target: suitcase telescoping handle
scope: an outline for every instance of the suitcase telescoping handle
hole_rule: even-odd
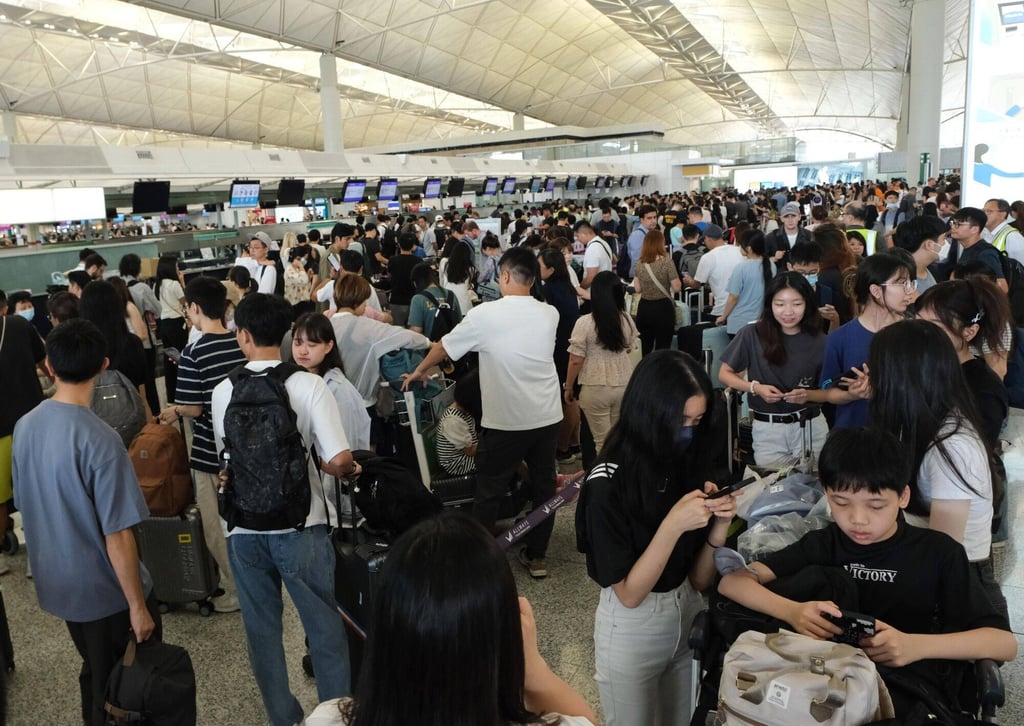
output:
[[[528,514],[526,518],[517,523],[507,531],[497,537],[497,541],[502,550],[507,549],[519,541],[529,532],[553,514],[558,509],[571,502],[576,500],[580,493],[585,477],[584,475],[572,481],[553,497],[539,507]]]

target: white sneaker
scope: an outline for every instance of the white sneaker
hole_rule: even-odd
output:
[[[236,595],[230,593],[226,593],[211,600],[215,612],[220,613],[230,613],[237,612],[241,609]]]

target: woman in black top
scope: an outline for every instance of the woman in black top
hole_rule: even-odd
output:
[[[579,315],[578,297],[570,281],[568,270],[563,252],[556,247],[547,247],[541,253],[538,258],[544,300],[558,311],[559,321],[556,330],[554,360],[559,379],[560,391],[564,387],[569,363],[569,339]],[[580,425],[579,402],[567,403],[562,399],[563,417],[558,439],[557,454],[560,459],[568,460],[574,452],[579,450]]]
[[[109,369],[121,372],[138,388],[143,400],[146,400],[146,385],[147,375],[144,351],[141,341],[134,335],[129,332],[124,316],[124,309],[121,299],[113,285],[103,280],[91,282],[82,292],[79,311],[80,316],[95,324],[103,334],[107,342],[108,348]]]
[[[1008,414],[1008,397],[1005,385],[983,359],[975,357],[971,351],[972,343],[988,342],[990,348],[996,349],[1002,345],[1001,340],[1010,318],[1006,296],[993,284],[983,279],[976,278],[968,280],[957,280],[941,283],[925,291],[917,300],[917,316],[934,323],[944,330],[952,342],[969,388],[973,395],[980,416],[981,434],[992,448],[998,452],[999,434]]]
[[[576,513],[577,544],[586,554],[588,575],[603,587],[595,619],[596,678],[608,726],[640,724],[679,725],[689,723],[689,687],[692,656],[687,639],[690,623],[704,605],[699,593],[712,585],[714,577],[713,549],[723,544],[736,507],[732,496],[710,499],[717,486],[704,480],[709,472],[710,423],[705,414],[713,399],[711,382],[703,369],[692,357],[674,350],[658,350],[645,357],[637,367],[624,393],[620,416],[582,490]]]

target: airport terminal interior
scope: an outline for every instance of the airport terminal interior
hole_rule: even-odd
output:
[[[469,242],[469,276],[450,287],[475,310],[510,296],[500,273],[480,278],[491,249],[563,249],[574,314],[590,312],[593,274],[611,275],[640,327],[630,367],[648,353],[651,281],[671,303],[671,349],[694,341],[715,389],[725,389],[722,354],[739,331],[727,317],[747,299],[686,260],[690,232],[705,257],[723,240],[768,267],[770,254],[817,297],[825,318],[853,326],[866,305],[853,287],[865,265],[852,246],[859,238],[867,258],[895,249],[920,276],[864,284],[875,291],[897,284],[920,292],[953,274],[961,285],[971,239],[958,232],[982,214],[979,238],[1005,252],[995,280],[1008,295],[1003,350],[969,348],[1007,381],[1009,408],[996,440],[1006,472],[1005,526],[977,567],[992,566],[1018,648],[1024,645],[1024,344],[1024,158],[1023,3],[998,0],[64,0],[0,0],[0,288],[43,337],[51,328],[54,296],[122,275],[126,257],[141,265],[127,282],[213,277],[239,301],[249,289],[284,296],[296,312],[365,313],[339,296],[352,243],[379,310],[364,314],[429,336],[393,294],[386,263],[407,239],[446,285],[459,238]],[[16,665],[7,676],[7,724],[82,724],[78,676],[82,661],[63,621],[40,608],[27,554],[47,545],[25,537],[22,513],[15,512],[0,557],[0,584]],[[516,585],[536,614],[539,651],[554,672],[588,703],[598,723],[650,726],[626,717],[609,720],[595,678],[595,614],[603,594],[577,545],[575,501],[558,510],[546,557],[507,552]],[[190,603],[163,614],[163,639],[188,649],[195,671],[198,724],[261,726],[269,719],[248,655],[238,602],[210,614]],[[141,318],[153,354],[146,405],[179,420],[173,389],[180,351]],[[297,607],[285,596],[283,639],[291,688],[307,717],[318,704],[316,681],[302,668],[307,649]],[[588,425],[559,431],[557,470],[561,481],[594,469],[593,439],[608,432]],[[759,442],[740,455],[759,381],[747,376],[729,432],[728,467],[738,480]],[[1024,725],[1024,672],[1020,657],[1000,666],[1005,696],[997,722]],[[634,257],[655,225],[664,231],[658,261],[670,254],[671,293]],[[416,434],[396,452],[417,479],[436,480],[439,463]],[[820,289],[836,259],[852,314],[839,314]],[[842,256],[823,254],[811,229],[838,231]],[[942,228],[906,246],[899,236],[923,218]],[[593,267],[588,240],[609,240],[607,260]],[[13,423],[0,433],[0,466],[9,466]],[[509,381],[485,380],[479,378],[509,400],[521,395]],[[409,413],[380,424],[409,435]],[[389,440],[373,412],[372,444]],[[177,259],[181,275],[165,276],[160,260]],[[767,274],[754,302],[753,324],[763,306]],[[278,281],[264,291],[265,256]],[[813,272],[798,268],[811,245]],[[509,528],[521,520],[512,511],[498,521]],[[558,410],[585,411],[568,398]],[[479,514],[470,492],[462,509]],[[983,325],[983,310],[963,327]]]

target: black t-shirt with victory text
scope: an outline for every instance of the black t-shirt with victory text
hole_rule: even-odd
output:
[[[657,523],[653,526],[637,514],[626,511],[615,488],[631,485],[623,476],[616,476],[619,465],[605,461],[595,466],[583,486],[576,514],[578,538],[584,532],[587,545],[586,559],[588,575],[602,587],[608,587],[623,580],[650,544],[661,522],[675,504],[690,490],[678,481],[666,483],[665,491],[657,493],[656,508],[659,514]],[[684,533],[679,539],[652,591],[667,592],[681,585],[687,577],[707,537],[710,525],[697,530]]]
[[[970,568],[963,546],[944,533],[908,525],[901,516],[896,533],[886,541],[861,546],[845,535],[835,523],[806,535],[798,542],[764,558],[763,563],[778,577],[793,575],[810,565],[842,567],[856,582],[859,595],[859,611],[880,620],[905,633],[953,633],[983,627],[1009,630],[1009,623],[993,607],[975,571]]]

